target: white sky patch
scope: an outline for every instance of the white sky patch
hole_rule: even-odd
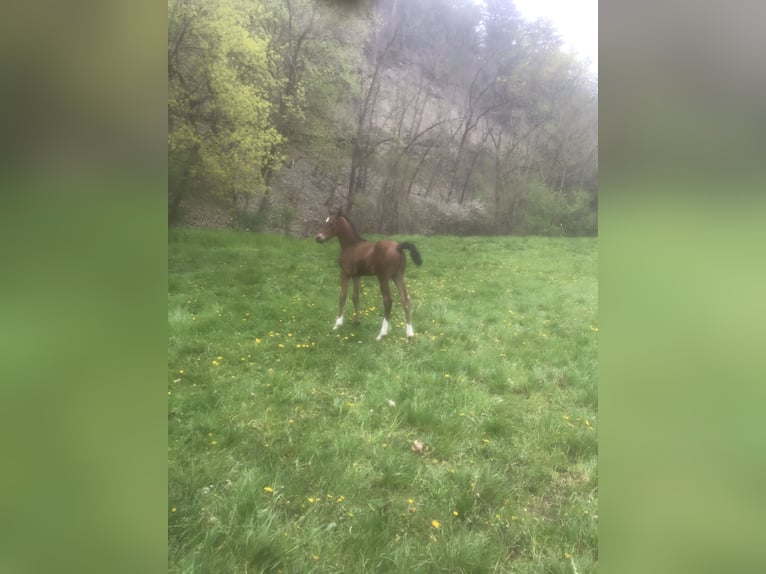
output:
[[[565,47],[574,50],[582,59],[589,60],[589,68],[594,74],[598,75],[598,0],[513,0],[516,6],[525,19],[532,21],[541,18],[549,19],[565,41]]]

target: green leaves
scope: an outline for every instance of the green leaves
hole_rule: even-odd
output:
[[[270,54],[267,39],[259,37],[248,26],[252,10],[236,0],[220,0],[204,3],[193,1],[182,3],[176,2],[169,5],[169,128],[168,141],[170,162],[186,163],[185,167],[171,166],[171,176],[181,173],[212,194],[251,193],[263,188],[267,171],[278,159],[277,146],[283,141],[272,122],[272,104],[268,99],[276,84],[269,70]],[[182,188],[190,182],[171,181],[171,188]]]

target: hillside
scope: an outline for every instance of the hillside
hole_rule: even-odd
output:
[[[381,0],[340,5],[296,0],[271,0],[256,9],[233,0],[216,0],[210,8],[199,0],[170,2],[169,207],[172,222],[218,227],[230,226],[303,235],[331,208],[344,208],[369,232],[488,234],[592,235],[597,232],[597,85],[582,63],[562,50],[560,39],[547,23],[524,21],[510,0],[490,1],[482,8],[471,2]]]

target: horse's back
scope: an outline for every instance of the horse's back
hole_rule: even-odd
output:
[[[397,250],[398,242],[391,240],[380,240],[375,243],[375,251],[376,267],[379,272],[383,271],[388,274],[394,274],[403,270],[406,264],[406,260],[401,252]]]
[[[375,243],[374,251],[375,250],[375,257],[382,261],[398,261],[399,257],[399,253],[396,248],[397,248],[398,242],[391,240],[380,240]]]

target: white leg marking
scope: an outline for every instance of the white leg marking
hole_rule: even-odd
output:
[[[389,330],[389,324],[388,322],[384,317],[380,332],[376,339],[377,341],[381,340],[383,336],[387,335]]]
[[[336,319],[336,320],[333,330],[337,330],[339,327],[343,325],[343,314]]]
[[[412,338],[414,335],[414,331],[412,325],[408,323],[407,325],[406,323],[406,334],[408,338]]]

